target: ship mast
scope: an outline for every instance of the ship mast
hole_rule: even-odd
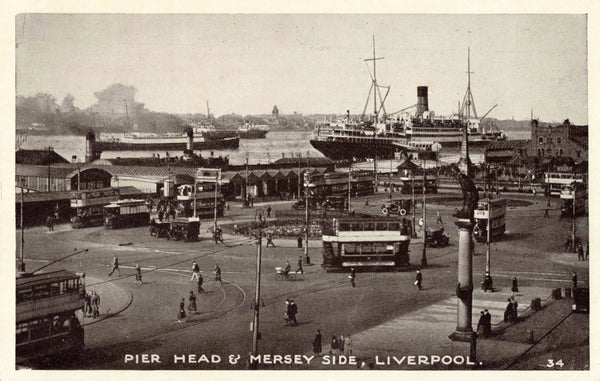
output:
[[[375,39],[373,35],[373,58],[365,59],[364,58],[364,62],[373,61],[373,68],[372,83],[371,90],[373,90],[374,102],[374,110],[375,124],[379,123],[378,122],[377,96],[377,92],[379,91],[376,78],[376,61],[385,58],[383,57],[376,57],[375,44]],[[383,103],[383,98],[379,101]]]
[[[460,111],[460,116],[464,116],[466,110],[466,116],[467,122],[470,118],[470,112],[472,106],[474,118],[478,118],[473,97],[470,86],[470,74],[474,73],[470,71],[470,46],[468,49],[468,68],[467,72],[468,76],[468,81],[467,88],[462,104]]]
[[[128,112],[128,110],[127,99],[123,99],[124,103],[126,112],[126,128],[129,129],[130,125],[129,117]]]

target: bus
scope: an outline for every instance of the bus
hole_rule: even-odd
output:
[[[506,199],[493,199],[486,198],[479,200],[477,208],[474,212],[475,226],[473,232],[475,239],[480,242],[487,242],[489,228],[489,233],[490,241],[498,239],[504,235],[505,231]]]
[[[575,181],[573,181],[570,185],[564,186],[560,193],[561,205],[561,217],[571,217],[585,214],[585,206],[587,194],[587,190],[585,184]],[[575,210],[573,210],[573,205],[575,205]]]
[[[104,209],[104,226],[111,229],[140,226],[145,226],[149,224],[150,216],[146,204],[144,200],[135,200],[129,199],[127,200],[120,200],[105,206]]]
[[[545,172],[545,181],[547,195],[552,196],[560,196],[563,187],[567,186],[574,182],[585,183],[583,176],[568,172]]]
[[[323,266],[328,272],[346,270],[350,268],[368,268],[372,269],[383,268],[396,269],[409,267],[409,257],[410,229],[405,219],[403,224],[400,220],[383,217],[345,217],[343,218],[333,218],[330,226],[324,227],[322,239],[323,247]]]
[[[196,215],[198,217],[204,217],[206,218],[214,216],[215,202],[215,183],[198,183],[195,195],[194,192],[193,184],[187,184],[178,186],[176,194],[177,205],[177,209],[183,211],[179,216],[186,217],[193,217],[194,203],[194,199],[195,197]],[[225,202],[222,193],[218,191],[216,199],[217,205],[217,216],[222,217],[223,215]]]
[[[71,192],[70,206],[76,210],[75,216],[71,220],[71,224],[73,228],[83,228],[93,226],[102,226],[104,219],[104,212],[103,207],[118,200],[120,196],[118,188],[105,188],[101,189],[88,189]]]
[[[34,274],[28,273],[17,275],[16,282],[16,360],[17,364],[24,364],[30,361],[66,351],[80,352],[84,345],[84,333],[76,314],[84,306],[84,274],[78,274],[65,270],[60,270],[51,272]]]

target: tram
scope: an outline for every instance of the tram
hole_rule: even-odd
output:
[[[569,185],[574,182],[585,183],[583,176],[572,173],[566,172],[545,172],[545,178],[546,190],[550,196],[560,196],[561,191],[564,187]]]
[[[374,178],[373,173],[366,171],[353,171],[350,175],[348,173],[334,172],[319,174],[309,174],[305,186],[310,190],[309,207],[341,210],[346,208],[345,202],[341,200],[347,200],[350,185],[350,193],[351,197],[369,195],[374,193]],[[294,209],[303,209],[306,205],[303,197],[291,206]]]
[[[474,212],[475,226],[473,231],[473,235],[478,242],[487,242],[489,228],[489,236],[491,241],[499,239],[505,232],[506,199],[492,199],[487,198],[479,200],[477,208]]]
[[[103,207],[115,201],[119,200],[119,190],[116,188],[104,188],[102,189],[88,189],[71,192],[70,206],[76,210],[76,214],[71,220],[71,224],[73,228],[82,228],[94,226],[101,226],[104,221],[104,212]]]
[[[425,192],[435,194],[438,190],[438,185],[437,176],[432,174],[425,176],[421,175],[407,176],[401,176],[399,180],[400,182],[400,189],[403,194],[413,194],[413,186],[414,188],[414,193],[419,194],[423,193],[423,186],[425,186]]]
[[[104,209],[104,226],[111,229],[140,226],[145,226],[149,224],[150,219],[150,215],[144,200],[130,200],[120,200],[105,206]]]
[[[198,183],[195,194],[192,184],[181,185],[177,188],[176,199],[178,204],[177,208],[182,211],[181,216],[190,217],[194,215],[193,211],[195,205],[197,217],[214,217],[215,203],[216,200],[217,217],[222,217],[224,210],[224,199],[222,193],[217,190],[216,199],[215,198],[215,183]]]
[[[69,351],[76,353],[80,352],[84,345],[84,333],[76,314],[84,306],[84,275],[64,270],[34,274],[27,273],[18,275],[16,279],[16,360],[17,364],[23,364],[36,359]]]
[[[587,190],[585,184],[575,181],[570,184],[563,187],[560,194],[561,202],[561,217],[571,217],[585,214],[585,206],[587,194]],[[575,210],[572,209],[574,205]]]
[[[338,271],[351,268],[368,268],[372,269],[381,268],[398,269],[410,266],[409,261],[410,228],[406,219],[403,224],[400,220],[383,217],[365,218],[353,217],[333,218],[331,226],[324,228],[322,239],[323,245],[323,267],[328,271]]]

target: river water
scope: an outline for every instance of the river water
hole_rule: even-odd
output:
[[[238,150],[195,151],[205,157],[209,157],[211,153],[215,156],[228,156],[231,164],[244,164],[247,156],[250,164],[266,163],[271,162],[283,157],[307,157],[323,157],[323,155],[312,147],[309,142],[313,132],[268,132],[266,139],[240,139],[240,146]],[[85,156],[85,136],[51,136],[29,135],[23,138],[19,148],[28,149],[45,149],[49,147],[69,161],[75,156],[77,161],[82,162]],[[118,151],[102,152],[101,159],[107,159],[121,157],[150,157],[154,154],[158,154],[162,157],[166,155],[167,151]],[[530,139],[530,131],[508,131],[506,133],[509,139]],[[445,163],[452,163],[458,160],[459,155],[452,154],[450,155],[441,155],[441,161]],[[470,159],[475,163],[481,162],[484,156],[475,154]],[[182,156],[182,151],[169,151],[169,156]],[[386,166],[382,162],[382,167]]]

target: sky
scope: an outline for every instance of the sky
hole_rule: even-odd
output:
[[[60,103],[66,94],[73,94],[77,108],[85,108],[97,102],[93,94],[117,82],[137,88],[136,101],[144,103],[148,110],[175,113],[206,113],[207,100],[212,114],[268,114],[276,104],[282,114],[344,113],[349,109],[354,115],[363,111],[371,83],[370,72],[364,60],[373,56],[373,37],[378,59],[376,70],[378,84],[391,87],[385,106],[389,113],[416,104],[416,86],[429,86],[429,108],[439,114],[455,113],[467,87],[467,50],[471,52],[471,88],[479,117],[498,104],[489,117],[524,120],[533,115],[543,121],[561,122],[567,118],[578,124],[588,124],[587,18],[584,14],[508,15],[413,15],[273,14],[269,15],[231,14],[160,15],[110,14],[21,14],[16,17],[16,94],[25,97],[44,91],[54,95]]]

